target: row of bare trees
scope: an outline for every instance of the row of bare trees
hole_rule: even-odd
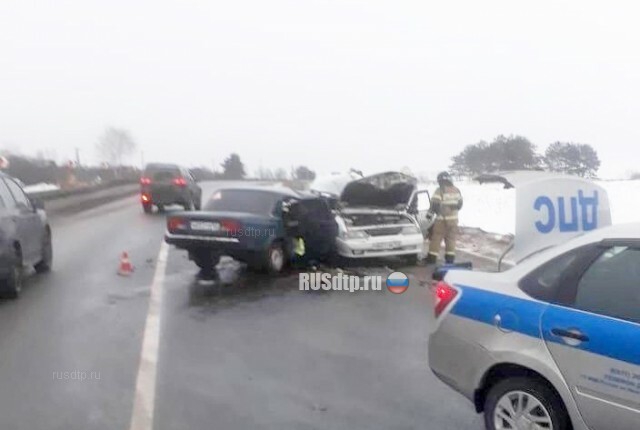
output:
[[[135,152],[137,145],[130,132],[125,129],[114,127],[107,127],[97,140],[96,149],[101,160],[110,165],[117,166],[121,166],[124,160],[126,160]]]

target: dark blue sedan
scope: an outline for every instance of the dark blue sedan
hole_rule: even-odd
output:
[[[211,276],[221,255],[226,255],[248,264],[251,269],[275,273],[281,272],[287,264],[298,258],[321,261],[332,256],[337,229],[337,225],[328,203],[323,197],[302,193],[283,187],[254,186],[250,187],[217,189],[212,195],[201,211],[179,212],[167,218],[166,242],[189,252],[189,257],[200,267],[202,276]],[[300,238],[304,244],[304,256],[296,256],[295,247],[300,245]]]

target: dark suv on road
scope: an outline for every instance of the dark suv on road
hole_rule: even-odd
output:
[[[174,164],[151,163],[146,166],[140,180],[141,186],[141,201],[143,209],[145,213],[151,213],[154,204],[160,211],[164,210],[164,206],[175,204],[183,206],[185,210],[200,210],[202,191],[189,171],[184,168]]]
[[[42,204],[39,200],[30,198],[24,191],[18,181],[0,172],[0,293],[3,297],[16,298],[22,289],[24,267],[33,265],[37,273],[46,272],[50,270],[52,262],[52,251],[51,230]]]

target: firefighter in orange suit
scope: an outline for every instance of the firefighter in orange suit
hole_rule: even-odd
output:
[[[442,241],[444,240],[445,244],[445,263],[450,264],[455,262],[456,242],[458,231],[458,212],[462,209],[463,201],[462,195],[459,189],[453,185],[452,178],[448,172],[441,172],[437,178],[439,186],[431,198],[431,205],[430,212],[436,215],[436,220],[431,230],[430,237],[429,250],[426,261],[427,264],[433,264],[437,261]]]

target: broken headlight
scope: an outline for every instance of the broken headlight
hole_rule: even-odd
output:
[[[401,233],[404,234],[421,234],[421,231],[419,227],[414,225],[410,226],[407,226],[403,227]]]
[[[344,236],[345,238],[350,239],[360,239],[367,238],[368,234],[364,231],[360,230],[346,230]]]

